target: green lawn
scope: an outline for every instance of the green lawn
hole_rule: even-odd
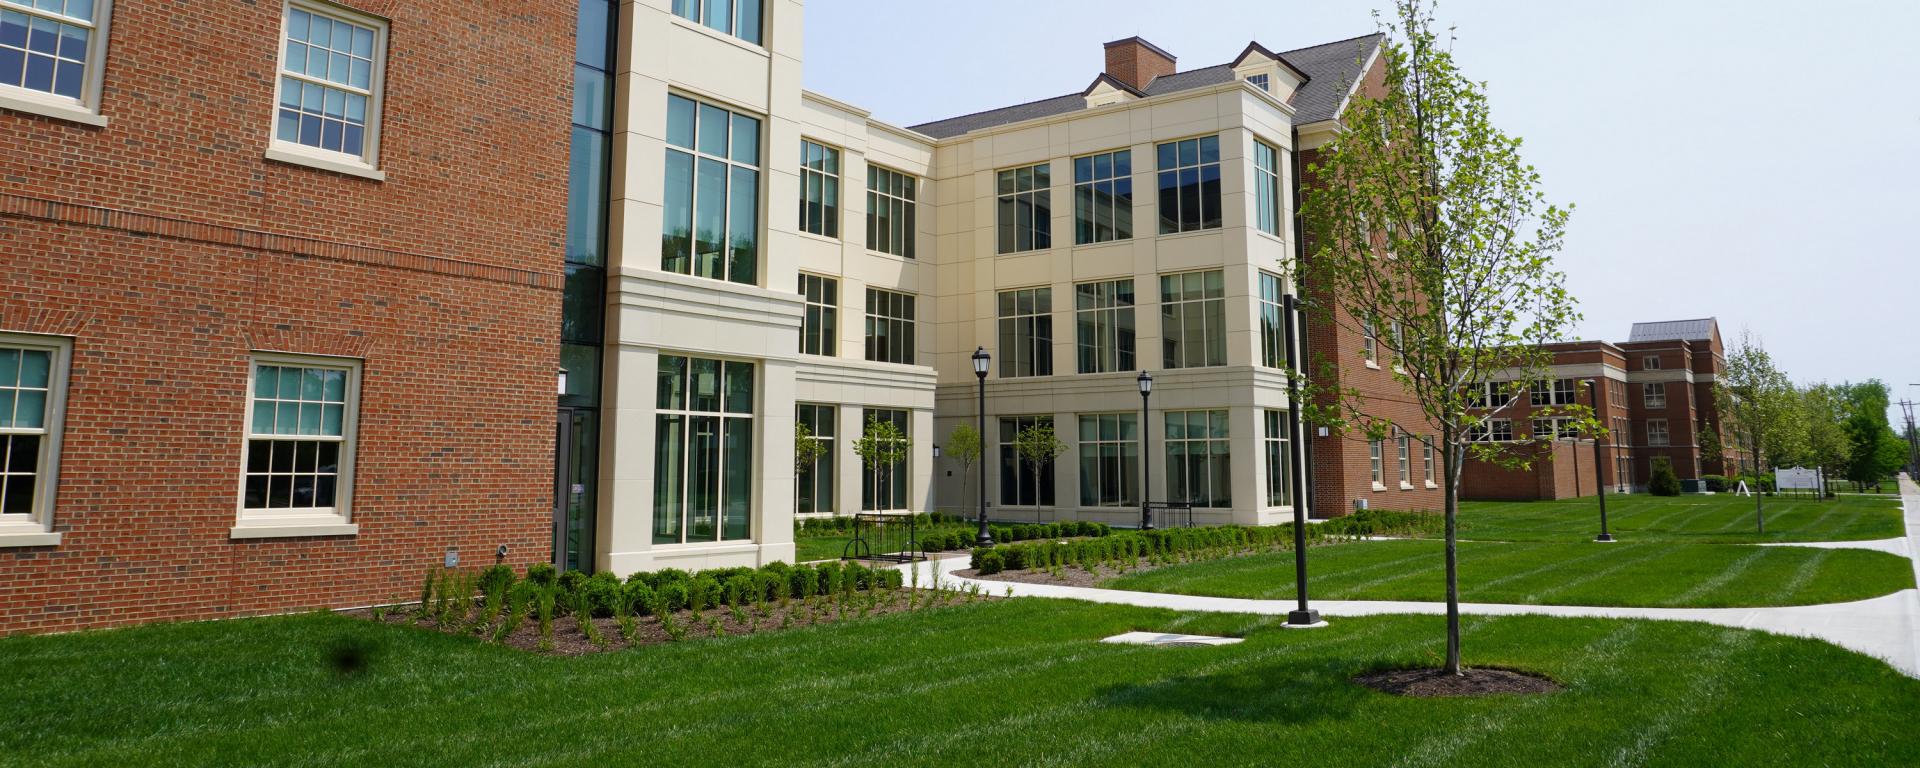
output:
[[[1724,494],[1659,497],[1644,494],[1607,496],[1610,530],[1623,541],[1651,541],[1728,543],[1869,540],[1904,536],[1899,498],[1852,496],[1826,501],[1772,497],[1764,498],[1766,534],[1755,534],[1754,498]],[[1589,540],[1598,532],[1598,507],[1594,497],[1580,499],[1524,502],[1466,502],[1460,513],[1460,535],[1462,539],[1573,542]]]
[[[1280,630],[1280,617],[1193,614],[1062,601],[1011,600],[761,635],[699,641],[577,658],[540,657],[432,632],[325,615],[223,621],[0,640],[0,764],[36,766],[245,765],[517,766],[526,765],[1458,765],[1512,767],[1606,765],[1891,765],[1920,754],[1920,684],[1882,663],[1820,642],[1689,623],[1468,616],[1464,642],[1469,663],[1548,673],[1569,687],[1553,695],[1462,700],[1393,698],[1352,685],[1350,676],[1382,667],[1432,664],[1442,650],[1442,620],[1408,616],[1341,619],[1325,630]],[[1154,648],[1099,644],[1096,639],[1134,628],[1245,635],[1247,642],[1225,648]],[[371,648],[368,670],[342,678],[322,662],[322,649],[344,640]]]
[[[1467,542],[1460,544],[1460,583],[1463,600],[1472,602],[1655,607],[1723,607],[1816,604],[1864,599],[1914,587],[1914,572],[1908,559],[1876,551],[1702,544]],[[1353,542],[1308,550],[1310,595],[1325,599],[1442,601],[1444,597],[1443,542],[1433,540]],[[1296,595],[1292,553],[1273,553],[1172,566],[1109,579],[1100,586],[1118,589],[1216,596],[1279,599]]]
[[[852,541],[852,535],[806,536],[796,538],[796,563],[841,558],[848,542]],[[883,541],[872,535],[868,540],[873,554],[890,554],[903,550],[906,545],[907,535],[905,525],[896,524],[895,528],[886,532]],[[932,532],[957,532],[971,537],[975,531],[974,527],[963,524],[941,524],[930,529],[922,528],[917,532],[923,535]]]

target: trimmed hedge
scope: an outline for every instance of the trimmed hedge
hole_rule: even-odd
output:
[[[1044,540],[974,549],[970,565],[981,575],[1006,571],[1029,570],[1071,566],[1089,569],[1105,564],[1131,564],[1140,559],[1183,561],[1215,559],[1264,551],[1291,550],[1293,538],[1292,523],[1270,526],[1220,526],[1112,532],[1105,536],[1068,541]],[[1429,533],[1441,523],[1437,515],[1373,510],[1307,527],[1308,543],[1353,539],[1371,535]]]
[[[989,524],[989,531],[997,543],[1009,543],[1021,541],[1108,536],[1113,531],[1107,524],[1081,521],[1065,521],[1045,524]],[[973,531],[937,532],[923,535],[920,540],[923,551],[930,552],[953,551],[970,548],[975,536]]]

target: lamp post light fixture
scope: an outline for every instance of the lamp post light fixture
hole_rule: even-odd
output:
[[[990,366],[991,358],[990,354],[985,352],[983,347],[977,347],[971,359],[978,382],[978,397],[977,428],[983,450],[985,442],[985,418],[984,383]],[[976,547],[990,547],[995,544],[989,531],[986,507],[986,482],[983,461],[981,471],[977,473],[978,477],[977,498],[977,514],[978,528],[976,538]]]
[[[1594,439],[1594,457],[1597,496],[1600,516],[1600,532],[1594,541],[1601,543],[1611,543],[1617,540],[1609,533],[1605,499],[1606,491],[1600,475],[1603,464],[1603,450],[1596,432]],[[1590,400],[1597,414],[1599,410],[1598,405],[1599,379],[1590,379],[1586,381],[1590,392]]]
[[[1307,548],[1305,534],[1307,501],[1300,491],[1301,478],[1296,474],[1292,486],[1293,531],[1297,607],[1289,613],[1285,628],[1302,629],[1328,626],[1318,612],[1310,607],[1308,589]],[[1283,295],[1283,329],[1285,361],[1287,365],[1288,431],[1291,453],[1297,455],[1305,441],[1299,439],[1298,420],[1300,409],[1300,380],[1305,375],[1301,368],[1296,336],[1296,317],[1299,311],[1298,298],[1290,291]],[[1294,466],[1293,458],[1289,455],[1288,464]]]
[[[1149,400],[1154,380],[1143,368],[1136,379],[1142,402],[1141,422],[1139,426],[1142,444],[1140,473],[1141,481],[1141,530],[1149,530],[1153,528],[1150,510],[1149,442],[1148,437],[1150,433]]]

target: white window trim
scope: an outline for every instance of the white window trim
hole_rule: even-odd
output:
[[[831,222],[835,234],[817,233],[807,229],[804,218],[797,222],[796,229],[800,234],[836,243],[841,242],[845,235],[844,221],[846,209],[845,162],[846,153],[843,147],[802,135],[802,159],[796,174],[800,182],[798,196],[801,203],[806,203],[808,174],[812,174],[835,180],[835,189],[830,202],[835,212],[831,216],[824,211],[829,202],[823,184],[822,195],[822,222]],[[836,171],[830,172],[806,167],[805,152],[808,144],[821,147],[824,153],[831,153]]]
[[[388,47],[389,25],[384,19],[314,0],[286,0],[277,34],[272,96],[267,124],[268,146],[264,154],[267,159],[378,181],[386,179],[379,167],[384,101],[384,78]],[[300,79],[305,76],[285,71],[287,26],[294,8],[311,13],[372,28],[375,33],[367,112],[365,154],[360,157],[312,147],[280,139],[276,133],[283,78],[290,75]]]
[[[236,523],[230,530],[230,539],[357,535],[358,527],[351,514],[361,382],[363,365],[361,360],[347,357],[255,351],[249,358],[243,403],[238,478],[235,489]],[[265,364],[341,370],[346,372],[346,391],[335,507],[328,511],[308,510],[281,512],[247,509],[245,505],[246,464],[251,432],[253,395],[258,366]]]
[[[111,0],[96,0],[93,21],[74,25],[92,28],[84,67],[86,72],[81,98],[77,100],[16,86],[0,86],[0,108],[23,112],[99,127],[107,126],[110,120],[101,113],[101,96],[111,16]],[[9,7],[36,17],[48,16],[48,12],[35,9],[19,0],[0,0],[0,7]],[[65,23],[74,23],[74,18],[61,15]]]
[[[1383,440],[1369,440],[1369,453],[1371,484],[1372,489],[1376,491],[1382,491],[1386,489],[1384,482],[1384,467]]]
[[[27,515],[0,515],[0,547],[58,546],[63,536],[53,531],[53,515],[58,486],[60,449],[63,430],[69,366],[71,361],[72,340],[67,337],[0,332],[0,346],[40,350],[50,352],[48,401],[43,434],[41,472],[36,482],[32,511]]]

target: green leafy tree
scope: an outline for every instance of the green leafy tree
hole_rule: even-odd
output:
[[[1017,455],[1028,464],[1036,476],[1059,456],[1069,450],[1069,446],[1057,438],[1051,420],[1043,420],[1023,428],[1017,433],[1013,444]]]
[[[1721,412],[1727,415],[1736,444],[1746,449],[1754,464],[1755,474],[1764,477],[1767,469],[1778,457],[1789,455],[1804,434],[1796,392],[1788,378],[1774,363],[1760,340],[1749,331],[1744,331],[1729,356],[1716,395],[1721,401]],[[1764,493],[1755,493],[1757,532],[1764,533]]]
[[[873,480],[873,496],[879,508],[885,508],[881,488],[886,487],[887,475],[895,464],[910,458],[912,442],[892,421],[869,417],[861,436],[853,442],[853,450],[869,470]]]
[[[1666,456],[1656,456],[1651,459],[1651,471],[1648,488],[1649,493],[1654,496],[1671,497],[1680,495],[1681,491],[1680,483],[1674,471],[1671,459]]]
[[[946,455],[961,463],[967,488],[976,488],[971,481],[971,473],[983,454],[983,446],[980,432],[972,426],[963,424],[955,428],[950,434],[945,450]]]
[[[1821,383],[1804,388],[1800,394],[1805,430],[1805,450],[1799,465],[1819,468],[1824,476],[1841,474],[1848,462],[1851,448],[1844,424],[1847,413],[1847,403],[1842,387]]]
[[[1845,475],[1848,480],[1858,483],[1874,483],[1886,478],[1907,462],[1907,444],[1889,425],[1886,414],[1890,403],[1890,394],[1886,385],[1876,378],[1861,383],[1845,385],[1847,414],[1843,425],[1849,444]]]
[[[1539,190],[1540,175],[1520,157],[1521,140],[1495,127],[1483,85],[1464,76],[1421,0],[1400,0],[1394,19],[1383,23],[1384,86],[1355,99],[1341,117],[1344,127],[1312,166],[1302,215],[1311,250],[1304,262],[1309,308],[1318,322],[1360,334],[1364,325],[1398,332],[1372,334],[1394,364],[1389,367],[1421,419],[1398,424],[1376,399],[1340,383],[1331,366],[1355,361],[1319,361],[1325,373],[1308,383],[1310,405],[1303,409],[1315,422],[1341,434],[1360,431],[1377,440],[1394,432],[1431,436],[1442,465],[1447,609],[1446,673],[1460,673],[1457,523],[1459,481],[1467,454],[1508,466],[1524,466],[1536,452],[1502,450],[1473,436],[1492,413],[1472,405],[1471,394],[1491,382],[1548,380],[1552,356],[1538,344],[1565,336],[1580,315],[1551,259],[1560,248],[1569,210],[1548,204]],[[1559,406],[1581,434],[1601,434],[1602,428],[1583,406]]]

